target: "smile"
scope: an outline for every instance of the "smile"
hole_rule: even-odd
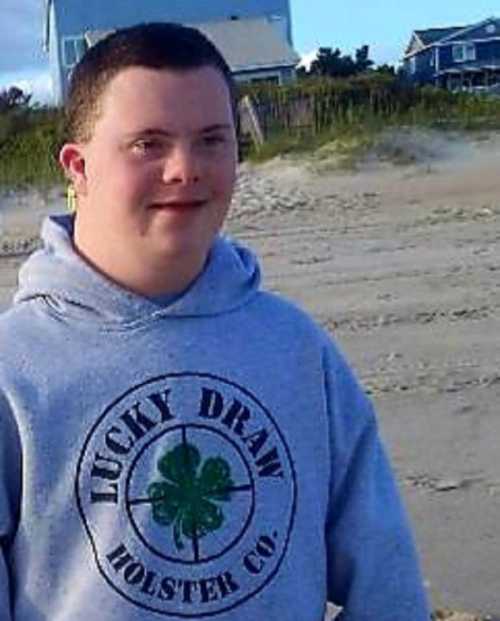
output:
[[[169,211],[186,210],[197,209],[202,207],[206,205],[208,201],[202,200],[190,200],[188,201],[175,201],[163,203],[154,203],[150,205],[150,208],[156,210],[165,210]]]

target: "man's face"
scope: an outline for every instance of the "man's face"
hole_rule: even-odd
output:
[[[195,254],[204,260],[228,210],[234,185],[237,157],[237,145],[229,90],[221,73],[212,67],[181,71],[132,67],[124,70],[112,79],[102,96],[100,114],[95,123],[90,141],[79,147],[81,155],[81,176],[77,184],[79,199],[77,217],[98,244],[106,244],[122,258],[124,250],[149,264],[171,258],[192,258]]]

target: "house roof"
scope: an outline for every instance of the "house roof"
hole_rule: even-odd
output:
[[[198,23],[190,25],[198,29],[212,41],[221,52],[233,72],[252,70],[262,68],[294,66],[300,61],[300,57],[291,47],[275,26],[266,17],[256,19],[244,19]],[[111,31],[92,31],[85,34],[87,41],[92,47],[99,40],[108,35]]]
[[[459,26],[440,28],[435,28],[415,30],[405,52],[405,59],[431,46],[440,44],[452,39],[456,39],[455,35],[464,34],[476,28],[489,23],[500,24],[500,19],[491,17],[482,21],[464,26]]]
[[[461,26],[459,27],[433,28],[422,30],[418,30],[414,31],[419,38],[422,42],[424,46],[430,45],[456,33],[457,32],[464,29],[465,27]]]
[[[258,18],[256,19],[242,19],[192,24],[206,35],[219,49],[233,71],[239,71],[251,68],[278,66],[295,66],[301,59],[287,42],[285,38],[278,30],[278,26],[273,25],[267,18]]]
[[[104,38],[114,32],[113,30],[108,30],[104,31],[98,30],[100,31],[89,31],[85,32],[85,38],[88,45],[90,47],[94,46],[98,41]]]

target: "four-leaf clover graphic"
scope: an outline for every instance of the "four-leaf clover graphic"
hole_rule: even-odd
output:
[[[222,457],[210,457],[200,466],[202,460],[198,448],[190,443],[184,441],[167,452],[157,461],[157,467],[164,480],[152,482],[148,487],[148,496],[152,503],[153,518],[159,525],[173,526],[173,537],[177,550],[183,550],[182,535],[195,543],[204,536],[219,529],[224,522],[224,514],[217,502],[226,502],[231,500],[231,489],[234,485],[229,464]]]

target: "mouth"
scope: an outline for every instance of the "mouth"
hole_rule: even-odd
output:
[[[165,211],[185,211],[199,209],[207,204],[207,200],[181,200],[177,201],[173,201],[163,202],[154,203],[150,205],[150,209],[154,210]]]

